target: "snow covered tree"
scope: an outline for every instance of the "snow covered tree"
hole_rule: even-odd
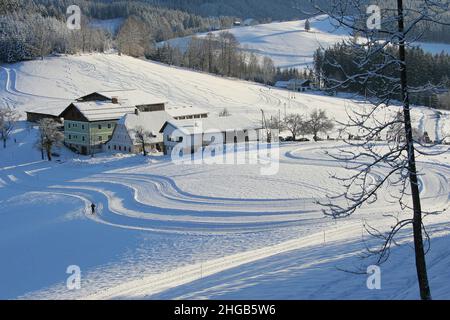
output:
[[[312,134],[315,141],[319,140],[318,133],[326,133],[334,128],[334,124],[332,120],[328,118],[324,110],[315,110],[309,115],[309,119],[306,123],[306,133]]]
[[[351,74],[345,72],[346,65],[338,61],[340,57],[325,57],[324,64],[335,67],[339,73],[336,77],[329,74],[325,80],[329,91],[346,90],[351,86],[359,86],[364,88],[366,101],[360,109],[349,112],[349,121],[344,126],[348,133],[357,131],[360,139],[356,141],[346,141],[350,148],[341,149],[337,154],[329,153],[333,158],[344,163],[351,174],[343,176],[333,176],[344,185],[344,191],[337,195],[330,195],[328,202],[322,202],[325,214],[338,218],[346,217],[354,213],[364,204],[371,204],[377,201],[377,193],[385,184],[389,184],[390,194],[399,203],[402,214],[412,210],[412,217],[401,219],[395,215],[395,225],[387,232],[366,225],[368,233],[383,241],[378,249],[369,252],[378,256],[377,262],[382,263],[388,259],[391,246],[396,243],[395,238],[399,231],[408,226],[412,226],[417,277],[421,298],[425,300],[431,299],[425,255],[424,232],[427,236],[422,216],[429,214],[438,214],[439,211],[428,212],[422,209],[415,153],[428,154],[425,148],[432,148],[414,140],[411,116],[411,94],[429,90],[428,84],[412,87],[408,78],[408,70],[410,66],[406,58],[406,49],[420,38],[419,26],[428,25],[450,25],[448,17],[450,6],[449,0],[407,0],[385,1],[350,0],[331,0],[329,10],[316,6],[319,14],[327,14],[340,26],[352,30],[355,36],[346,46],[357,53],[350,63],[358,68],[358,72]],[[394,138],[385,146],[375,143],[381,135],[394,125],[399,125],[404,131],[404,142]],[[390,106],[393,99],[398,99],[402,106],[402,119],[394,115]],[[370,177],[373,171],[382,169],[383,175],[374,180]],[[369,5],[379,5],[369,10]],[[380,9],[380,16],[373,13]],[[360,96],[355,102],[362,101]]]
[[[64,139],[64,135],[59,129],[60,123],[52,119],[46,118],[38,121],[39,129],[39,137],[36,146],[41,152],[42,158],[43,159],[44,152],[46,153],[48,161],[52,161],[52,152],[53,148],[61,145]]]
[[[20,7],[20,3],[19,0],[4,0],[0,1],[0,14],[6,14],[12,12]]]
[[[0,107],[0,138],[3,142],[3,148],[6,148],[6,143],[10,136],[14,128],[19,117],[18,113],[14,110],[9,107]]]

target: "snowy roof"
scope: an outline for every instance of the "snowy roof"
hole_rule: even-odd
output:
[[[135,113],[135,107],[122,105],[123,104],[116,104],[109,102],[104,102],[96,101],[94,102],[76,102],[72,104],[90,121],[94,121],[115,120],[119,119],[128,113]]]
[[[275,83],[275,87],[282,88],[287,88],[287,87],[289,83],[289,81],[278,81]]]
[[[132,106],[167,103],[167,100],[161,97],[153,95],[143,91],[134,89],[128,90],[115,90],[97,91],[97,93],[109,99],[111,99],[116,96],[121,104],[126,104]]]
[[[209,112],[203,109],[197,107],[189,106],[175,106],[171,107],[167,107],[166,110],[172,117],[176,117],[191,116],[197,115],[208,114]]]
[[[163,141],[163,136],[159,131],[167,121],[174,120],[166,111],[156,111],[154,112],[139,112],[138,116],[135,113],[131,114],[127,114],[118,121],[118,125],[124,125],[129,133],[130,133],[130,137],[135,144],[135,138],[133,133],[138,127],[142,127],[146,132],[150,133],[154,137],[148,140],[154,143],[161,142]]]
[[[199,119],[177,120],[172,120],[167,122],[176,128],[177,128],[186,134],[191,134],[199,132],[198,129],[202,132],[208,131],[213,132],[220,132],[236,130],[257,129],[262,127],[255,122],[245,117],[241,116],[230,116],[226,117],[220,117]]]

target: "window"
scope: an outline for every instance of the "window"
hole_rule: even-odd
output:
[[[108,135],[108,140],[109,140],[113,137],[111,135]]]
[[[108,150],[111,150],[111,146],[109,144],[108,146]]]
[[[113,147],[114,150],[117,150],[117,146],[115,144]]]
[[[82,124],[82,130],[86,129],[85,128],[84,124],[83,126]]]
[[[111,124],[108,124],[108,129],[111,129]]]
[[[82,137],[82,141],[85,141],[85,137],[83,135]]]
[[[69,140],[73,139],[72,138],[72,137],[69,133]]]
[[[101,130],[102,129],[102,125],[98,125],[98,129]]]
[[[119,151],[123,150],[122,149],[120,145],[119,147]]]
[[[102,141],[103,139],[102,135],[101,137],[100,135],[98,138],[98,141]]]
[[[131,147],[129,147],[129,151],[131,154]]]
[[[68,123],[68,128],[71,128],[71,123]]]

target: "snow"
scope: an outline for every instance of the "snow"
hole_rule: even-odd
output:
[[[234,28],[227,30],[233,34],[239,42],[243,51],[252,52],[260,56],[266,56],[271,57],[277,67],[283,68],[304,68],[313,64],[313,60],[314,52],[319,48],[327,48],[337,43],[349,38],[349,30],[342,28],[337,28],[337,22],[331,19],[326,15],[320,15],[310,19],[311,29],[308,33],[305,29],[305,24],[306,20],[302,20],[283,22],[278,22],[247,27]],[[450,52],[450,44],[416,42],[414,45],[422,47],[426,51],[433,53]],[[186,50],[191,37],[186,37],[168,40],[167,42],[173,46]],[[203,37],[207,34],[199,34],[198,37]],[[212,32],[217,34],[223,31]]]
[[[154,104],[163,104],[167,102],[164,98],[156,96],[152,94],[147,93],[140,90],[130,89],[123,90],[116,90],[98,91],[99,94],[111,100],[115,97],[117,97],[120,103],[125,104],[129,106],[136,106]]]
[[[199,108],[191,106],[171,106],[166,108],[166,110],[171,116],[175,118],[182,117],[190,117],[208,114],[206,110]]]
[[[231,115],[224,117],[213,117],[201,119],[175,120],[168,121],[175,127],[179,129],[185,133],[190,134],[207,131],[210,132],[224,132],[232,130],[237,130],[256,129],[261,128],[261,124],[258,124],[248,119],[244,116],[235,116]]]
[[[341,187],[329,177],[329,173],[345,173],[338,162],[324,154],[343,146],[341,142],[301,143],[285,143],[280,146],[279,172],[272,176],[260,176],[260,165],[221,165],[177,164],[162,156],[122,155],[99,154],[94,157],[75,155],[63,147],[56,151],[61,155],[53,162],[41,161],[39,152],[34,147],[38,131],[22,120],[15,130],[6,150],[0,149],[0,251],[5,258],[0,267],[0,298],[74,299],[81,298],[224,298],[399,299],[418,298],[409,231],[402,234],[402,246],[393,249],[391,260],[383,266],[382,291],[369,291],[365,285],[366,277],[338,271],[337,266],[349,270],[356,265],[372,263],[358,258],[364,247],[362,225],[366,221],[386,231],[394,221],[385,214],[398,214],[400,209],[390,196],[388,187],[381,189],[377,204],[363,206],[353,217],[336,221],[324,217],[316,201],[339,191]],[[113,90],[135,88],[149,94],[167,98],[169,106],[194,105],[214,115],[227,108],[233,116],[243,116],[259,124],[262,108],[268,117],[285,111],[305,114],[317,108],[324,108],[332,118],[345,122],[347,108],[361,108],[358,101],[347,96],[330,97],[315,93],[295,93],[295,99],[289,98],[292,93],[248,82],[224,78],[117,55],[92,54],[54,58],[0,66],[0,103],[12,106],[22,112],[36,109],[48,112],[66,107],[74,99],[94,90]],[[450,190],[450,160],[448,151],[436,157],[418,156],[423,207],[428,210],[448,209]],[[429,215],[424,222],[431,227],[432,245],[428,260],[434,298],[450,299],[448,245],[448,211],[440,215]],[[413,107],[414,125],[430,132],[432,139],[449,131],[449,112]],[[71,292],[65,287],[69,265],[79,265],[82,271],[82,288]],[[388,169],[380,166],[370,174],[375,179]],[[97,215],[91,215],[89,206],[93,201],[98,207]],[[389,112],[395,112],[398,107],[392,106]],[[411,216],[407,210],[402,216]]]
[[[118,125],[124,125],[128,132],[136,131],[137,128],[140,127],[144,128],[144,131],[152,133],[153,137],[149,140],[152,142],[162,142],[163,140],[162,134],[158,132],[163,126],[166,122],[172,119],[170,115],[165,111],[157,111],[153,112],[141,112],[137,115],[133,113],[134,114],[128,114],[126,115],[118,121]],[[136,143],[135,135],[131,134],[130,136],[134,144]]]
[[[128,113],[134,113],[136,107],[132,106],[129,106],[116,103],[97,101],[93,101],[91,102],[74,102],[73,105],[90,121],[114,120],[122,117]]]
[[[215,76],[128,57],[111,54],[92,54],[88,55],[47,58],[43,61],[36,61],[0,66],[0,103],[12,106],[23,112],[33,110],[47,113],[62,112],[72,101],[93,91],[126,90],[132,88],[150,96],[163,97],[168,103],[169,114],[172,107],[191,105],[210,113],[210,117],[218,115],[226,108],[232,115],[242,115],[254,121],[261,121],[261,108],[268,118],[282,114],[298,113],[305,114],[319,108],[325,109],[329,116],[340,122],[347,122],[347,110],[361,108],[362,103],[356,98],[346,95],[331,97],[313,92],[293,94],[285,90],[268,87],[254,83]],[[416,107],[413,111],[413,120],[416,127],[422,127],[427,130],[432,140],[443,136],[450,131],[449,118],[450,114],[447,110],[439,112],[428,108]],[[379,114],[383,118],[399,109],[394,106]],[[338,136],[336,131],[332,136]]]

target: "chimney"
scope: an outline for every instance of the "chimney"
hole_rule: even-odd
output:
[[[118,104],[118,98],[119,97],[115,96],[113,97],[112,98],[112,103],[114,104]]]
[[[138,116],[139,116],[139,110],[137,107],[135,110],[135,115]]]

